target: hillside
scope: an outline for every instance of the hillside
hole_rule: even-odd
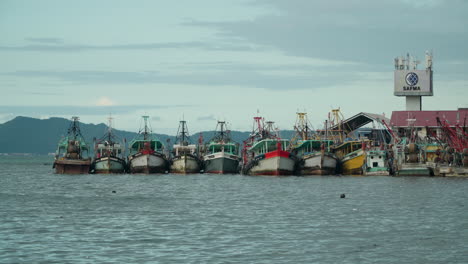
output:
[[[65,135],[70,124],[70,120],[62,118],[38,119],[19,116],[11,120],[0,125],[0,153],[22,153],[45,154],[55,152],[56,146],[61,137]],[[83,135],[88,143],[92,143],[94,138],[98,138],[102,136],[106,128],[106,124],[90,124],[80,123],[80,127]],[[116,135],[120,138],[129,141],[134,138],[137,134],[133,132],[118,130],[114,130]],[[234,141],[240,143],[248,137],[249,132],[232,131],[231,134]],[[175,135],[155,134],[165,145],[168,139],[170,139],[170,144],[174,144]],[[213,136],[214,131],[202,131],[205,142]],[[198,142],[199,132],[192,134],[191,139],[193,143]],[[286,138],[290,138],[292,131],[284,131],[280,134]]]

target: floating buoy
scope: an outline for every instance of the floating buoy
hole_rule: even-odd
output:
[[[115,189],[114,191],[113,189],[112,193],[116,193]]]

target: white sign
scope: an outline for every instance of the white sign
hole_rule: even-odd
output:
[[[394,75],[394,96],[433,96],[432,81],[432,71],[428,69],[429,70],[395,70]]]

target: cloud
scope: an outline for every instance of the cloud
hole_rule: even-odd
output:
[[[392,59],[407,52],[423,54],[426,49],[431,49],[447,58],[468,60],[468,49],[464,48],[468,39],[468,27],[466,27],[466,15],[468,11],[468,2],[459,0],[442,2],[443,1],[417,1],[418,4],[410,4],[406,1],[385,0],[381,1],[367,0],[352,0],[346,1],[336,0],[322,1],[296,0],[293,5],[290,0],[255,0],[250,4],[268,7],[274,10],[269,14],[261,16],[251,20],[224,22],[214,21],[187,21],[183,25],[217,29],[219,36],[228,39],[241,39],[248,43],[280,50],[288,55],[336,60],[341,60],[380,64],[382,69],[385,65],[391,64]]]
[[[25,40],[30,42],[34,42],[48,44],[59,44],[63,43],[63,39],[57,38],[34,38],[30,37],[32,38],[26,38]]]
[[[213,43],[197,41],[189,42],[174,42],[152,43],[119,44],[107,45],[76,44],[63,44],[60,42],[50,42],[52,39],[48,41],[37,41],[37,38],[35,42],[46,43],[48,44],[31,44],[19,46],[0,46],[0,51],[24,51],[53,52],[75,52],[96,51],[135,50],[148,50],[171,49],[187,49],[191,48],[214,51],[256,51],[261,50],[261,47],[255,47],[254,45],[250,45],[238,43],[226,42],[213,42]]]
[[[66,83],[67,85],[72,84],[80,85],[85,84],[111,84],[115,85],[136,84],[179,84],[213,86],[235,86],[261,88],[274,90],[308,89],[322,87],[326,87],[339,84],[344,84],[355,81],[361,76],[355,72],[336,71],[326,72],[318,70],[304,69],[298,72],[293,71],[289,72],[286,68],[264,68],[260,67],[256,70],[247,66],[243,68],[238,65],[233,65],[222,70],[212,71],[208,70],[204,71],[195,71],[191,73],[177,73],[165,74],[158,72],[124,72],[102,71],[20,71],[5,73],[3,75],[33,78],[52,78]]]
[[[206,116],[201,116],[196,119],[199,121],[214,121],[217,119],[213,116],[215,115],[210,115]]]
[[[3,123],[8,121],[14,118],[15,117],[17,116],[11,113],[0,113],[0,123]]]
[[[116,104],[110,99],[111,98],[106,97],[102,97],[98,99],[96,103],[96,106],[112,106]]]
[[[65,92],[58,93],[60,92],[37,92],[25,91],[29,94],[34,95],[42,95],[46,96],[57,95],[63,95],[64,93]]]
[[[36,115],[52,116],[93,115],[109,115],[109,113],[116,114],[120,114],[133,113],[138,111],[142,111],[158,109],[181,108],[194,107],[194,105],[129,105],[107,106],[69,106],[65,105],[59,106],[26,106],[20,105],[10,106],[0,105],[0,113],[16,116],[21,115],[29,116],[32,112]]]

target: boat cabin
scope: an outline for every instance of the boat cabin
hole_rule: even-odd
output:
[[[98,143],[96,147],[96,155],[98,158],[103,157],[119,157],[123,155],[124,149],[122,145],[117,143],[111,144],[110,145],[107,141],[102,143]]]
[[[59,142],[58,147],[56,151],[56,158],[77,159],[85,159],[89,157],[89,148],[84,141],[85,140],[72,140],[67,137],[64,138],[64,139]]]
[[[366,141],[347,141],[333,148],[333,151],[337,157],[341,159],[342,158],[348,154],[359,150],[362,149],[363,149],[363,145],[365,146]]]
[[[317,152],[323,150],[329,151],[330,147],[334,142],[331,140],[300,140],[294,148],[294,154],[295,154],[300,157],[301,156],[315,152]]]
[[[367,167],[372,168],[386,168],[386,163],[385,165],[386,157],[386,151],[380,150],[371,150],[367,152]]]
[[[163,144],[158,140],[135,140],[130,143],[130,155],[137,154],[135,153],[146,151],[158,152],[162,152],[163,148]]]
[[[210,142],[207,147],[207,154],[212,154],[220,152],[225,152],[230,154],[237,155],[238,153],[238,147],[236,144],[232,143],[224,143],[214,142]]]
[[[267,153],[273,151],[278,150],[278,143],[281,147],[281,150],[286,151],[288,148],[290,142],[286,139],[265,139],[255,143],[249,150],[249,152],[253,153],[254,155],[255,156]]]
[[[175,144],[173,148],[173,152],[174,156],[189,155],[195,155],[197,148],[195,144],[185,145]]]

